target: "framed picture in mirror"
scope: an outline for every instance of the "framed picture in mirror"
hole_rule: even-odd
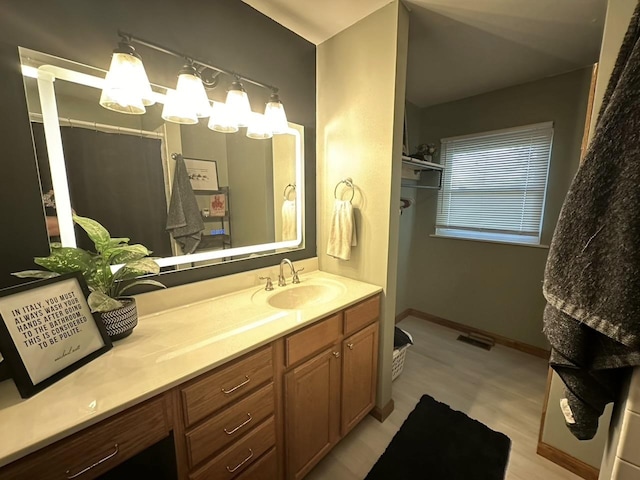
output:
[[[219,188],[217,166],[217,162],[212,160],[207,160],[191,159],[185,158],[184,160],[193,191],[212,190],[218,190]]]

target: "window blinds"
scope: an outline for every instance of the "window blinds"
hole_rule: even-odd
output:
[[[553,122],[547,122],[522,127],[443,139],[441,156],[445,168],[442,188],[439,193],[436,223],[436,234],[442,235],[493,240],[513,241],[517,243],[539,243],[553,134]]]

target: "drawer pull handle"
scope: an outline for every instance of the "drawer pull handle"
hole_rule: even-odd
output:
[[[335,358],[339,358],[340,356],[340,352],[332,352],[332,353]]]
[[[231,435],[252,421],[252,417],[251,417],[250,413],[247,413],[248,419],[236,427],[231,430],[230,431],[225,428],[224,427],[224,431],[227,435]]]
[[[225,394],[229,394],[235,391],[250,382],[250,380],[249,376],[244,375],[246,380],[242,382],[234,387],[228,390],[227,390],[223,387],[222,386],[221,391]]]
[[[228,466],[226,466],[226,469],[231,473],[235,472],[237,470],[254,456],[252,449],[249,448],[249,456],[247,457],[241,462],[233,468],[231,468]]]
[[[350,350],[353,350],[354,346],[354,344],[352,343],[348,343],[347,345]]]
[[[91,465],[76,473],[70,476],[70,470],[66,470],[67,479],[71,480],[76,478],[97,466],[110,459],[119,453],[119,448],[118,444],[114,444],[114,451],[105,457]]]

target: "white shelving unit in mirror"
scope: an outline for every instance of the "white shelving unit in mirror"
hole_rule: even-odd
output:
[[[421,189],[427,189],[440,190],[442,186],[442,179],[444,168],[442,165],[433,162],[421,160],[416,158],[410,157],[404,155],[402,156],[403,170],[403,178],[402,187],[416,188]],[[437,185],[423,185],[416,183],[411,183],[404,181],[408,178],[405,175],[406,170],[412,171],[413,175],[407,179],[413,180],[420,180],[422,172],[428,171],[429,172],[436,172],[438,175],[438,181]]]

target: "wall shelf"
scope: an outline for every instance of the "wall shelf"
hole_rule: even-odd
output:
[[[417,185],[418,184],[408,184],[404,183],[406,184],[401,184],[401,187],[413,188],[420,189],[426,189],[439,190],[442,188],[439,186]]]
[[[432,162],[421,161],[417,159],[403,155],[402,160],[403,164],[411,167],[416,171],[439,171],[441,172],[445,169],[442,165]]]
[[[402,160],[403,166],[410,168],[414,171],[414,174],[420,174],[424,171],[438,172],[438,186],[413,184],[407,183],[401,183],[401,186],[410,188],[425,189],[440,190],[442,186],[442,177],[444,169],[442,165],[436,163],[423,161],[403,155]]]

